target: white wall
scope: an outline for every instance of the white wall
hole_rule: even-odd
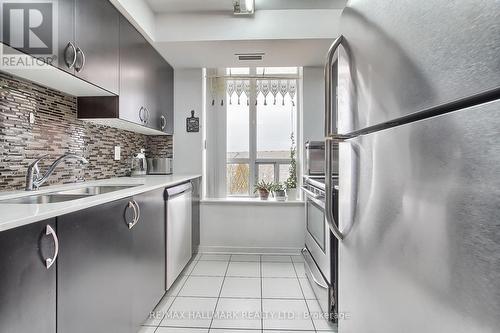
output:
[[[298,202],[279,203],[271,202],[259,202],[247,203],[206,201],[201,203],[200,242],[200,252],[230,252],[253,253],[298,253],[304,245],[305,225],[305,212],[304,203]]]
[[[173,167],[174,173],[179,173],[202,174],[202,154],[203,150],[202,141],[202,131],[201,126],[203,123],[202,113],[203,97],[203,90],[202,69],[176,69],[174,72],[174,135],[173,137],[174,163]],[[200,131],[197,133],[186,133],[186,118],[190,116],[190,110],[195,110],[195,116],[200,118]]]
[[[306,141],[320,141],[324,140],[324,75],[322,67],[303,67],[303,95],[302,104],[303,110],[301,119],[303,124],[302,133],[302,147],[304,147]],[[305,149],[303,149],[301,154],[305,154]]]

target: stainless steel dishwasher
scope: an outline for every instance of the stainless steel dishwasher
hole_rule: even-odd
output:
[[[165,189],[166,214],[166,291],[170,288],[191,258],[192,254],[192,184],[189,182]]]

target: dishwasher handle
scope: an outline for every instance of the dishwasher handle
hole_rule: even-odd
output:
[[[187,182],[179,185],[167,188],[164,195],[166,201],[170,200],[174,198],[187,192],[191,192],[192,190],[192,186],[191,182]]]

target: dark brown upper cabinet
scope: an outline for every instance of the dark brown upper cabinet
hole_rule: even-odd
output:
[[[76,61],[74,65],[75,75],[115,94],[119,94],[119,21],[120,15],[113,5],[108,0],[76,0],[75,5],[75,35]]]
[[[120,19],[119,48],[120,57],[119,66],[119,97],[78,97],[78,118],[83,119],[112,119],[111,123],[118,127],[134,129],[139,132],[143,127],[145,134],[153,134],[161,132],[173,135],[173,69],[135,28],[127,19],[121,15]],[[130,128],[130,122],[134,125]]]
[[[148,70],[149,62],[148,56],[149,52],[149,45],[145,38],[123,17],[120,18],[120,87],[119,118],[136,123],[145,125],[147,114],[146,110],[149,90],[148,84],[152,73]]]
[[[37,9],[42,15],[42,24],[49,24],[47,30],[43,27],[36,31],[30,33],[35,35],[47,48],[33,48],[30,41],[26,36],[28,31],[24,25],[13,25],[6,23],[9,27],[16,27],[14,31],[6,31],[1,34],[2,42],[22,52],[45,60],[54,66],[80,78],[95,86],[110,92],[110,94],[119,94],[119,19],[120,15],[113,5],[107,0],[49,0],[41,3],[33,2],[16,2],[4,3],[6,12],[4,16],[12,19],[16,17],[9,14],[11,9],[23,13],[24,17],[30,17],[32,9]],[[24,36],[24,43],[19,43],[19,36]],[[49,26],[56,22],[55,31]],[[51,54],[56,56],[55,61],[51,58]]]

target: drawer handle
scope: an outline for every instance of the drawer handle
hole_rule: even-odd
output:
[[[53,239],[55,247],[54,255],[52,258],[48,258],[44,261],[46,261],[46,268],[48,269],[53,265],[56,260],[58,256],[59,248],[59,243],[58,238],[53,228],[49,225],[47,225],[46,228],[46,235],[51,235]]]
[[[134,218],[132,222],[128,223],[129,230],[130,229],[131,229],[139,222],[140,218],[140,210],[139,206],[135,200],[131,200],[133,201],[129,201],[128,207],[133,209],[134,213]]]

